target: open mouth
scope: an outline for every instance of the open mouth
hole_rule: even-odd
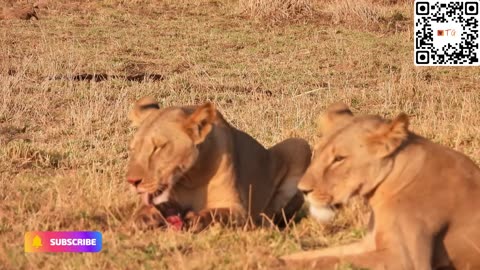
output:
[[[164,184],[163,184],[159,186],[157,190],[152,193],[148,193],[147,202],[152,205],[156,205],[167,200],[168,200],[168,185]]]
[[[164,190],[157,189],[155,192],[151,193],[148,194],[148,200],[149,204],[154,204],[153,202],[154,198],[161,196],[164,191]]]
[[[164,194],[167,189],[165,188],[160,189],[160,188],[151,193],[147,192],[138,192],[138,193],[142,199],[143,203],[146,205],[153,205],[158,204],[158,198],[164,197],[168,197],[168,194]]]
[[[143,203],[146,205],[158,205],[160,204],[168,201],[170,196],[170,192],[175,183],[178,179],[179,178],[174,175],[171,176],[167,178],[160,178],[163,179],[158,181],[161,182],[153,192],[149,192],[148,190],[139,190],[137,186],[137,192],[141,195]]]

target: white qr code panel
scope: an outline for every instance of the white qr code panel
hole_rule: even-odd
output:
[[[416,0],[415,4],[414,29],[415,37],[414,60],[416,66],[479,66],[479,11],[479,6],[480,0],[448,1],[420,1]]]

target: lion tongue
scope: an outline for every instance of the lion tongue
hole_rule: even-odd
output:
[[[166,220],[168,223],[170,228],[171,228],[176,231],[177,231],[181,230],[183,226],[183,222],[180,216],[176,215],[171,215],[166,218]]]

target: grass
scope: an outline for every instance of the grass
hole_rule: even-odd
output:
[[[478,72],[472,68],[450,68],[414,67],[413,60],[412,5],[403,3],[393,5],[377,3],[366,12],[360,9],[348,20],[336,20],[346,15],[349,0],[328,1],[314,4],[308,17],[274,24],[244,16],[239,2],[226,0],[178,1],[135,1],[106,0],[102,1],[57,1],[39,12],[40,21],[0,21],[0,269],[268,269],[275,257],[296,251],[349,242],[364,235],[365,212],[359,201],[346,209],[332,225],[322,226],[307,218],[288,230],[264,229],[248,231],[218,228],[196,235],[166,231],[138,231],[129,226],[128,221],[138,202],[124,179],[127,142],[133,133],[126,116],[132,101],[145,95],[153,95],[165,106],[213,101],[231,123],[251,134],[267,147],[290,136],[301,136],[313,144],[316,140],[316,118],[328,104],[340,100],[350,104],[355,112],[380,114],[389,117],[403,111],[411,115],[412,129],[433,140],[464,152],[478,162],[480,157],[478,117],[480,95],[477,90]],[[32,230],[100,230],[104,238],[104,250],[98,254],[24,254],[23,249],[23,233]],[[132,74],[161,74],[166,78],[161,81],[149,80],[138,82],[115,78],[99,82],[52,80],[56,76],[69,76],[81,73]]]
[[[240,0],[240,5],[244,12],[252,18],[259,18],[264,20],[268,20],[276,22],[285,20],[292,21],[303,17],[307,17],[312,14],[312,8],[313,4],[311,0]]]

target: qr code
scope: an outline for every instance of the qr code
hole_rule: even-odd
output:
[[[479,5],[480,0],[450,1],[446,0],[430,1],[420,1],[416,0],[414,21],[415,43],[414,60],[416,66],[479,66]]]

